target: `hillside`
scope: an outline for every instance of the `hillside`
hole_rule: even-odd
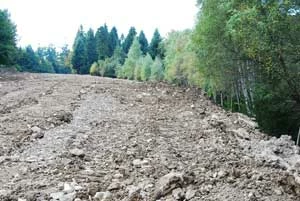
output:
[[[149,200],[169,201],[173,200],[232,201],[254,200],[269,201],[300,201],[300,150],[286,135],[278,139],[269,137],[258,130],[255,122],[241,114],[227,112],[215,105],[199,90],[172,86],[165,84],[149,84],[123,80],[74,75],[24,74],[9,74],[0,74],[0,201],[16,200],[21,201],[49,200],[70,201],[107,200],[122,200],[126,201]]]

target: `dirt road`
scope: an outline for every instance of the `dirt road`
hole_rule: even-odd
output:
[[[164,84],[148,84],[128,81],[87,76],[63,75],[15,74],[0,77],[0,201],[15,200],[21,201],[50,200],[68,201],[107,200],[125,200],[129,201],[146,200],[166,200],[241,201],[246,200],[285,201],[300,200],[300,151],[286,135],[279,139],[270,138],[258,131],[255,123],[243,115],[229,113],[211,103],[199,90],[179,88]]]

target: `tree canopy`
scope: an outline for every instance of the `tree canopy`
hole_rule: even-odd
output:
[[[17,50],[16,45],[16,28],[15,24],[11,21],[10,16],[10,15],[7,10],[0,10],[0,64],[6,65],[10,65],[15,63],[15,55]]]

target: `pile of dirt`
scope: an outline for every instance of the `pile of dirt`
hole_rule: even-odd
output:
[[[17,74],[22,78],[15,81],[8,79],[0,82],[0,200],[33,201],[51,200],[56,201],[104,201],[113,200],[134,201],[151,200],[169,201],[173,200],[234,201],[268,201],[300,201],[300,149],[294,145],[289,137],[283,136],[278,139],[269,137],[258,130],[257,125],[253,120],[241,114],[227,112],[215,105],[198,89],[180,88],[164,84],[152,84],[87,76],[67,75],[59,75]]]

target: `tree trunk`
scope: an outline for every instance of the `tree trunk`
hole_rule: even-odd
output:
[[[300,141],[300,126],[299,129],[296,145],[298,145],[299,147],[300,143],[299,145]]]
[[[249,105],[249,99],[248,92],[246,86],[247,88],[245,81],[245,79],[242,72],[241,66],[238,66],[238,68],[241,86],[242,92],[245,100],[243,101],[245,101],[246,109],[248,114],[251,114],[251,111]]]

